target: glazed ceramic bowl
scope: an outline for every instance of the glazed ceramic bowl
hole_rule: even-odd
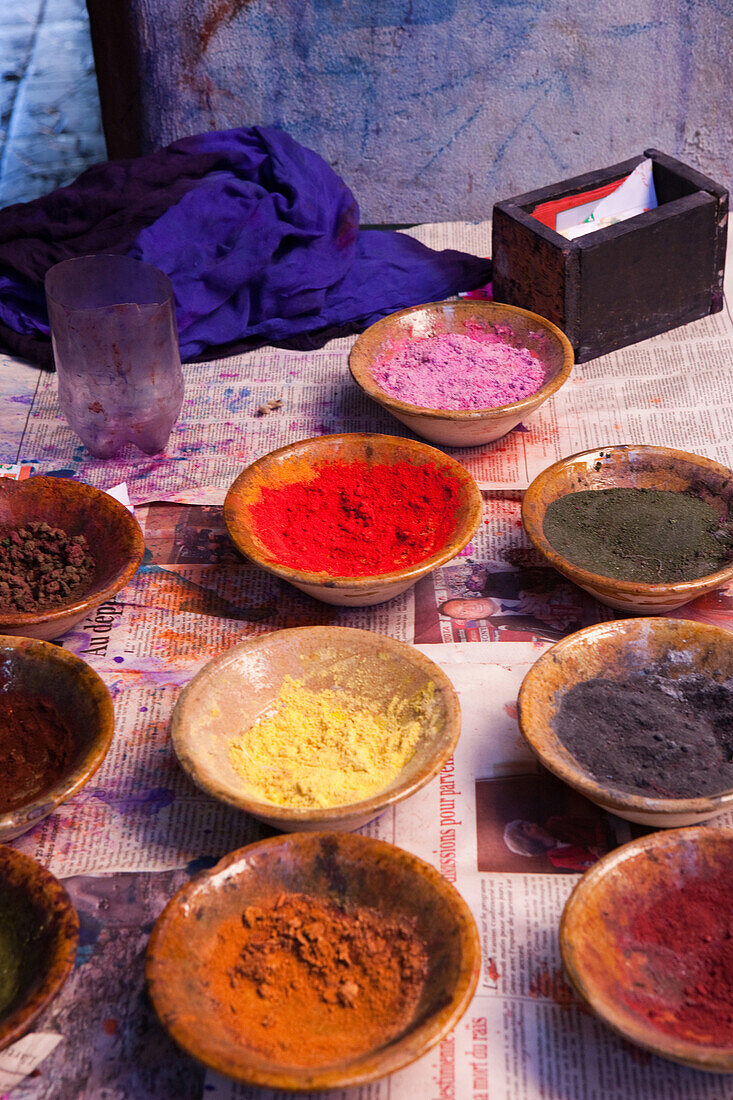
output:
[[[453,751],[460,732],[460,710],[456,692],[444,672],[415,648],[392,638],[357,629],[319,626],[290,629],[251,638],[209,662],[184,689],[173,711],[171,723],[172,742],[180,763],[195,783],[216,798],[238,808],[283,831],[318,830],[349,830],[359,828],[391,805],[412,795],[436,776]],[[413,756],[385,789],[363,800],[327,808],[303,808],[283,806],[268,801],[233,768],[228,754],[232,741],[271,708],[287,675],[314,691],[344,687],[358,694],[369,708],[381,712],[394,697],[409,699],[431,683],[435,690],[432,721],[426,726]]]
[[[0,846],[0,1015],[0,1051],[13,1043],[28,1031],[35,1019],[61,989],[73,966],[79,934],[78,918],[66,892],[56,878],[30,857],[5,846]]]
[[[348,834],[318,833],[276,837],[246,847],[225,857],[215,868],[198,876],[175,895],[157,921],[148,948],[146,974],[151,1000],[165,1028],[179,1045],[210,1068],[244,1083],[275,1089],[304,1090],[347,1088],[369,1082],[405,1067],[437,1044],[456,1024],[470,1003],[480,972],[480,947],[475,923],[463,898],[433,867],[414,856],[380,840]],[[340,1063],[310,1068],[267,1059],[253,1048],[246,1030],[240,1034],[224,1021],[207,986],[207,968],[201,961],[220,949],[219,931],[226,921],[240,921],[247,906],[263,906],[292,891],[346,907],[370,907],[386,918],[411,918],[428,955],[428,978],[412,1019],[403,1032],[389,1042]]]
[[[463,300],[432,303],[404,309],[378,321],[357,338],[350,354],[349,364],[354,380],[365,393],[416,434],[439,444],[460,447],[471,447],[487,443],[502,437],[537,410],[569,377],[574,361],[573,349],[565,334],[550,321],[534,313],[514,306],[479,300]],[[542,363],[545,373],[544,382],[538,391],[515,403],[488,409],[442,410],[409,404],[384,391],[373,376],[373,365],[380,356],[387,354],[397,341],[412,338],[493,331],[495,325],[508,326],[514,334],[503,338],[515,346],[529,349]]]
[[[578,994],[604,1022],[623,1037],[653,1053],[695,1069],[718,1073],[733,1073],[733,1046],[709,1045],[665,1032],[630,1002],[629,993],[644,989],[657,1011],[673,1014],[682,998],[687,973],[683,956],[676,954],[674,940],[662,951],[649,952],[630,934],[630,926],[637,916],[670,890],[677,890],[696,879],[723,876],[733,879],[733,828],[691,828],[647,835],[609,853],[582,876],[566,904],[560,925],[560,946],[567,973]],[[728,1094],[721,1086],[720,1096]]]
[[[625,445],[574,454],[548,467],[529,486],[523,500],[522,517],[526,533],[537,550],[560,572],[604,604],[634,614],[658,614],[671,611],[733,579],[733,560],[720,571],[693,580],[662,584],[622,580],[606,577],[575,565],[554,549],[544,534],[543,527],[546,512],[551,503],[569,493],[616,488],[638,488],[677,492],[691,489],[720,513],[721,523],[733,525],[733,474],[729,469],[701,456],[664,447],[637,445]]]
[[[471,540],[481,522],[482,508],[481,494],[474,480],[460,464],[440,451],[413,440],[374,434],[343,434],[307,439],[276,450],[257,460],[240,474],[227,493],[224,506],[225,524],[237,549],[256,564],[315,598],[327,603],[344,606],[363,606],[386,602],[406,590],[420,578],[451,559]],[[263,487],[276,487],[310,477],[315,466],[358,461],[371,465],[393,465],[404,462],[420,465],[433,464],[459,484],[459,498],[453,530],[444,547],[426,559],[389,573],[363,576],[340,576],[296,569],[277,561],[258,536],[251,519],[251,510]]]
[[[0,479],[0,538],[30,522],[45,522],[71,536],[84,535],[95,562],[95,572],[90,588],[82,595],[74,597],[55,607],[32,611],[0,610],[0,633],[50,640],[59,637],[92,612],[98,605],[111,598],[129,582],[141,563],[144,551],[144,539],[138,523],[122,504],[107,494],[84,483],[62,478],[35,476],[23,481]]]
[[[526,675],[519,693],[519,722],[521,732],[544,766],[569,785],[604,809],[628,820],[651,827],[664,828],[701,823],[733,808],[733,789],[701,797],[679,798],[655,797],[633,793],[602,783],[593,777],[565,746],[553,727],[564,694],[575,685],[597,677],[621,681],[655,663],[673,680],[685,674],[700,673],[718,681],[733,677],[733,634],[724,629],[692,621],[661,618],[639,618],[596,624],[564,638],[543,654]]]
[[[15,692],[30,701],[47,700],[71,733],[74,747],[70,756],[50,784],[31,796],[30,800],[0,812],[0,840],[7,841],[29,830],[82,787],[100,766],[110,748],[114,727],[114,715],[110,695],[102,680],[84,661],[56,645],[32,639],[0,636],[0,692]]]

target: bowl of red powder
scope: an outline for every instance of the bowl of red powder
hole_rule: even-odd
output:
[[[688,828],[644,836],[608,854],[583,876],[565,906],[560,929],[561,954],[574,988],[601,1019],[625,1038],[651,1052],[693,1068],[716,1073],[733,1073],[733,828]],[[721,1081],[720,1097],[728,1094]]]
[[[628,619],[596,624],[566,636],[540,657],[524,678],[518,701],[520,731],[544,767],[608,812],[645,826],[666,828],[700,823],[733,809],[733,635],[728,630],[695,621],[661,617]]]
[[[492,302],[473,300],[432,303],[404,309],[373,324],[356,340],[348,360],[353,378],[363,391],[418,435],[444,445],[466,447],[480,445],[500,438],[537,410],[568,379],[574,360],[572,346],[559,328],[541,316],[516,307]]]
[[[105,601],[111,599],[133,577],[144,555],[144,538],[136,519],[116,499],[89,485],[66,478],[36,476],[20,482],[0,478],[0,633],[50,640],[61,636]]]
[[[253,562],[319,600],[336,605],[361,606],[384,602],[395,597],[433,569],[454,557],[471,540],[481,522],[482,502],[476,482],[459,463],[438,450],[416,441],[381,435],[347,434],[307,439],[267,454],[243,471],[229,489],[224,506],[224,518],[233,543]]]
[[[230,854],[212,869],[196,877],[174,896],[156,922],[148,947],[146,973],[149,994],[162,1023],[177,1044],[211,1069],[250,1085],[279,1090],[345,1089],[362,1085],[403,1068],[432,1048],[454,1027],[468,1007],[477,983],[481,959],[478,933],[469,908],[453,886],[430,864],[383,841],[353,834],[315,833],[273,837]]]
[[[705,457],[665,447],[646,445],[616,445],[574,454],[548,467],[532,481],[523,499],[522,518],[528,538],[552,566],[605,605],[634,614],[659,614],[669,612],[733,580],[733,471]]]
[[[110,695],[99,675],[81,659],[58,646],[40,640],[3,636],[0,640],[0,841],[7,841],[29,830],[82,787],[102,764],[112,742],[114,717]]]

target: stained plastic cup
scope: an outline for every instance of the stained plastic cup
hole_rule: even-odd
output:
[[[110,458],[130,442],[149,455],[164,450],[183,401],[183,381],[175,320],[172,283],[155,266],[123,256],[97,255],[66,260],[54,266],[46,274],[45,285],[58,385],[59,406],[65,419],[95,457]]]

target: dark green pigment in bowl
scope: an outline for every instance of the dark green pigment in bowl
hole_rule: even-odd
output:
[[[733,678],[719,682],[697,671],[674,679],[654,668],[619,681],[598,677],[574,685],[562,695],[552,725],[558,739],[598,783],[636,794],[658,797],[691,798],[719,793],[733,788]]]
[[[14,920],[6,912],[0,911],[0,1018],[12,1004],[18,994],[21,983],[21,951]]]
[[[613,488],[568,494],[551,503],[544,514],[543,533],[553,548],[574,565],[609,578],[648,583],[669,583],[697,579],[722,569],[733,557],[733,533],[721,528],[721,518],[713,506],[692,493],[632,488]]]

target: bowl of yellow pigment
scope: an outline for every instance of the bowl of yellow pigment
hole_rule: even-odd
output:
[[[180,763],[196,784],[213,796],[283,831],[357,829],[394,803],[410,796],[436,776],[454,749],[460,730],[460,710],[456,692],[445,673],[416,649],[395,639],[352,628],[304,627],[251,638],[209,662],[185,688],[174,709],[171,722],[172,741]]]

